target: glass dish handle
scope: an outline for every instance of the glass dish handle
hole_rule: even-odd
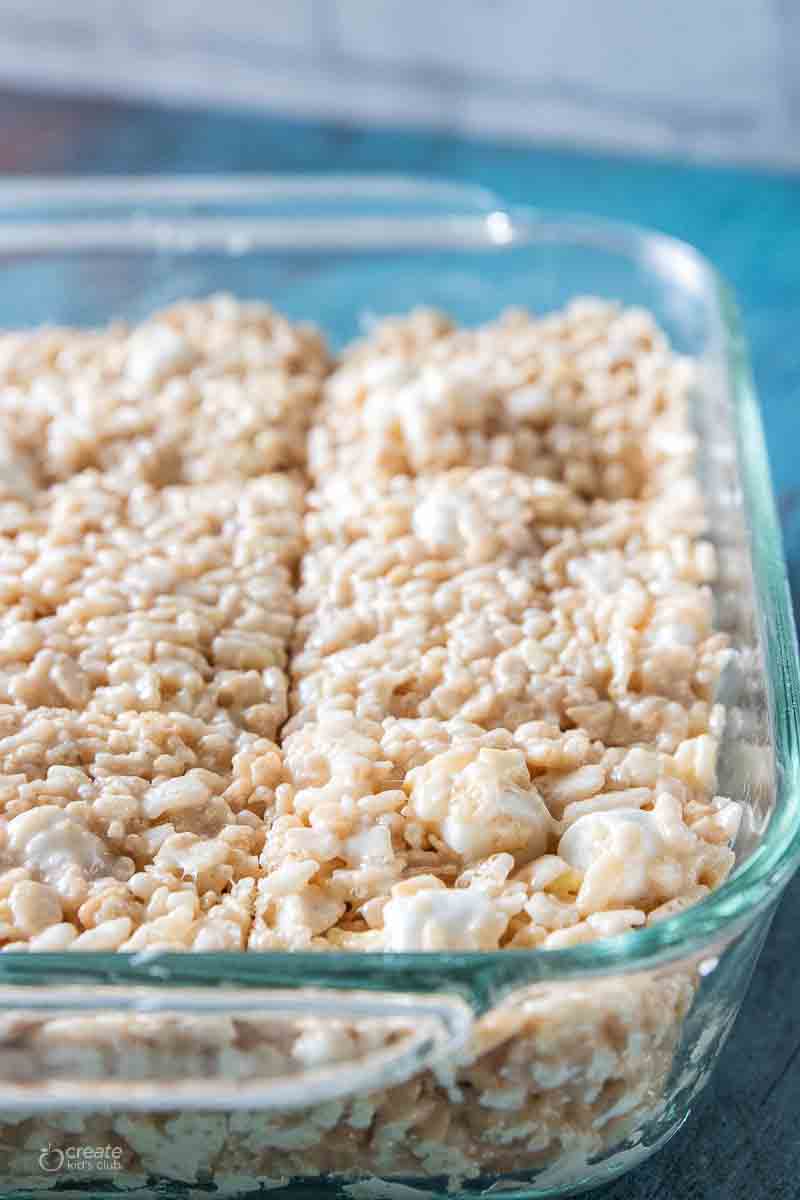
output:
[[[424,1069],[452,1065],[469,1039],[475,1014],[460,996],[357,992],[320,989],[64,988],[43,997],[14,987],[0,989],[0,1109],[93,1111],[102,1108],[129,1111],[250,1109],[288,1111],[400,1084]]]

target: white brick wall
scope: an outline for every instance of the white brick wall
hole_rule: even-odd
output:
[[[267,108],[274,111],[363,122],[419,123],[496,136],[670,152],[682,155],[800,165],[800,0],[473,0],[137,0],[0,0],[0,82]]]
[[[775,15],[768,0],[672,0],[666,4],[618,0],[568,0],[548,4],[521,0],[440,1],[426,5],[400,0],[336,0],[340,44],[366,59],[415,66],[438,66],[482,80],[523,84],[534,81],[557,86],[606,89],[618,97],[715,105],[721,92],[730,101],[732,77],[747,101],[758,98],[770,75],[769,67],[775,56]]]
[[[170,47],[217,44],[224,54],[227,42],[230,49],[243,42],[254,49],[261,47],[277,50],[313,51],[315,46],[315,22],[317,5],[314,0],[292,0],[288,2],[264,0],[221,0],[202,2],[195,0],[137,0],[133,0],[125,17],[129,21],[139,18],[155,39]]]

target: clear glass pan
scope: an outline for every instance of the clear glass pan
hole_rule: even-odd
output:
[[[698,359],[701,380],[694,411],[709,518],[722,567],[716,595],[718,621],[739,651],[722,689],[729,716],[720,762],[720,788],[746,804],[737,871],[704,902],[648,929],[564,951],[442,955],[214,954],[139,956],[79,954],[0,955],[0,1110],[4,1195],[47,1181],[33,1159],[29,1176],[15,1146],[38,1146],[33,1114],[125,1110],[163,1130],[154,1113],[217,1115],[215,1158],[148,1156],[141,1126],[101,1127],[124,1146],[130,1179],[147,1193],[147,1176],[192,1181],[211,1177],[230,1196],[261,1179],[363,1176],[443,1183],[472,1194],[500,1181],[510,1196],[555,1196],[604,1181],[645,1157],[683,1122],[731,1026],[778,897],[800,859],[798,660],[788,590],[757,407],[735,305],[713,268],[693,248],[659,235],[593,220],[506,209],[481,190],[393,178],[28,181],[0,186],[0,326],[103,323],[112,318],[136,319],[176,299],[223,290],[272,303],[291,317],[315,321],[338,346],[378,316],[422,304],[440,306],[467,325],[491,318],[510,304],[546,312],[583,293],[650,308],[679,351]],[[168,1054],[51,1055],[39,1035],[45,1024],[82,1016],[119,1032],[132,1017],[149,1016],[181,1032]],[[411,1087],[436,1134],[427,1140],[453,1151],[437,1155],[420,1133],[380,1139],[380,1111],[351,1147],[325,1105],[340,1105],[348,1131],[361,1128],[352,1113],[359,1099],[385,1095],[393,1105]],[[506,1050],[488,1072],[509,1080],[521,1048],[527,1048],[524,1134],[482,1082],[486,1123],[475,1122],[462,1095],[488,1066],[504,1020]],[[291,1039],[310,1020],[334,1030],[370,1027],[374,1036],[312,1070],[263,1049]],[[248,1025],[250,1067],[208,1049],[214,1020]],[[601,1080],[596,1057],[568,1058],[578,1024],[591,1041],[610,1037],[617,1065]],[[548,1115],[554,1055],[562,1055],[571,1111]],[[272,1114],[272,1133],[256,1140],[262,1114]],[[46,1142],[66,1127],[54,1119],[41,1134]],[[319,1131],[304,1146],[297,1128]],[[645,1083],[635,1097],[631,1081],[638,1071]],[[199,1043],[184,1035],[192,1019]],[[248,1142],[240,1120],[253,1119]],[[669,1016],[657,1007],[669,995]]]

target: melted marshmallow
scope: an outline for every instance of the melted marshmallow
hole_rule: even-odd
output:
[[[86,877],[99,877],[110,873],[113,861],[101,840],[82,824],[72,819],[60,808],[54,805],[43,805],[13,818],[7,826],[7,847],[16,864],[32,869],[46,882],[56,884],[65,873],[76,868]]]
[[[383,915],[387,949],[392,951],[443,950],[488,950],[496,948],[508,922],[508,916],[500,910],[494,900],[480,889],[432,889],[393,897],[385,906]]]
[[[465,861],[472,862],[500,852],[511,852],[519,862],[526,862],[544,853],[554,824],[542,798],[531,782],[524,756],[520,751],[482,748],[475,755],[473,750],[451,750],[437,756],[428,763],[409,772],[412,791],[408,808]]]

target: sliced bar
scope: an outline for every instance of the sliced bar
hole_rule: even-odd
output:
[[[329,361],[323,342],[312,327],[291,324],[263,303],[244,303],[223,295],[200,301],[186,301],[158,313],[134,328],[118,322],[101,330],[51,328],[0,334],[0,394],[5,430],[14,452],[33,469],[38,484],[68,479],[88,467],[113,471],[157,485],[229,480],[235,482],[277,470],[305,466],[306,434]]]
[[[219,298],[176,306],[131,331],[119,325],[102,331],[48,330],[0,336],[0,392],[6,435],[0,452],[0,864],[0,940],[11,949],[240,948],[248,936],[266,815],[274,809],[284,776],[277,734],[287,714],[288,650],[295,619],[293,573],[301,553],[305,436],[327,361],[319,336],[304,327],[293,327],[266,307]]]

